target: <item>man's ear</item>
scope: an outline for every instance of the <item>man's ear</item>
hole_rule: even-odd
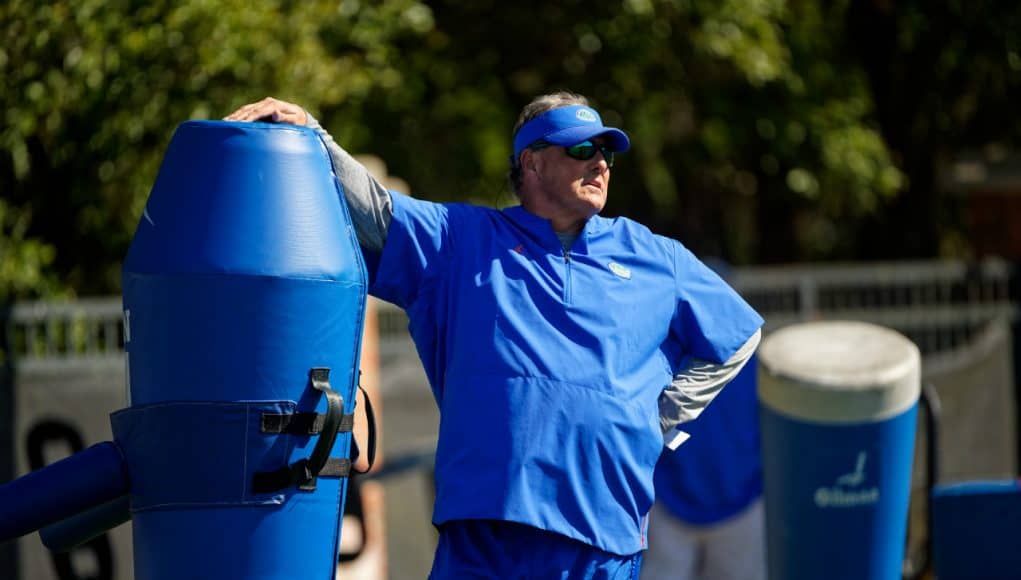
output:
[[[534,150],[525,148],[521,155],[521,166],[523,171],[527,171],[536,172],[536,159]]]

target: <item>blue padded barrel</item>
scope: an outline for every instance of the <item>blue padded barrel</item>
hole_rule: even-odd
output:
[[[310,385],[310,368],[329,367],[329,384],[343,396],[345,413],[352,413],[366,297],[366,272],[349,217],[325,147],[312,130],[287,125],[198,121],[182,123],[173,136],[123,267],[123,293],[130,407],[111,416],[116,440],[127,456],[131,481],[131,503],[136,579],[147,580],[190,578],[333,579],[347,479],[320,477],[313,492],[290,487],[266,493],[253,488],[253,474],[280,469],[310,456],[319,435],[270,434],[260,428],[262,415],[327,411],[325,398]],[[330,457],[348,457],[351,433],[340,433]]]
[[[768,335],[759,350],[760,371],[758,389],[762,435],[768,576],[785,580],[900,580],[904,553],[920,383],[920,352],[909,339],[887,328],[856,321],[819,321],[786,326]]]

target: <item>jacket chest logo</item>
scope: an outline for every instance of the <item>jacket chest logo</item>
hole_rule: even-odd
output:
[[[609,270],[619,277],[624,279],[631,280],[631,271],[626,267],[616,262],[610,261],[608,265]]]

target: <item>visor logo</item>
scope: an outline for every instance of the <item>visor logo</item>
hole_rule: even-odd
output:
[[[588,109],[579,109],[576,113],[576,117],[581,121],[593,123],[597,121],[596,115],[592,111]]]

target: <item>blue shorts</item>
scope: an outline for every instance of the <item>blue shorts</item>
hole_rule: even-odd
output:
[[[430,580],[477,579],[511,579],[526,578],[561,579],[638,580],[643,552],[625,556],[616,555],[558,534],[511,522],[488,520],[461,520],[444,523],[440,528],[438,544],[430,576]]]

